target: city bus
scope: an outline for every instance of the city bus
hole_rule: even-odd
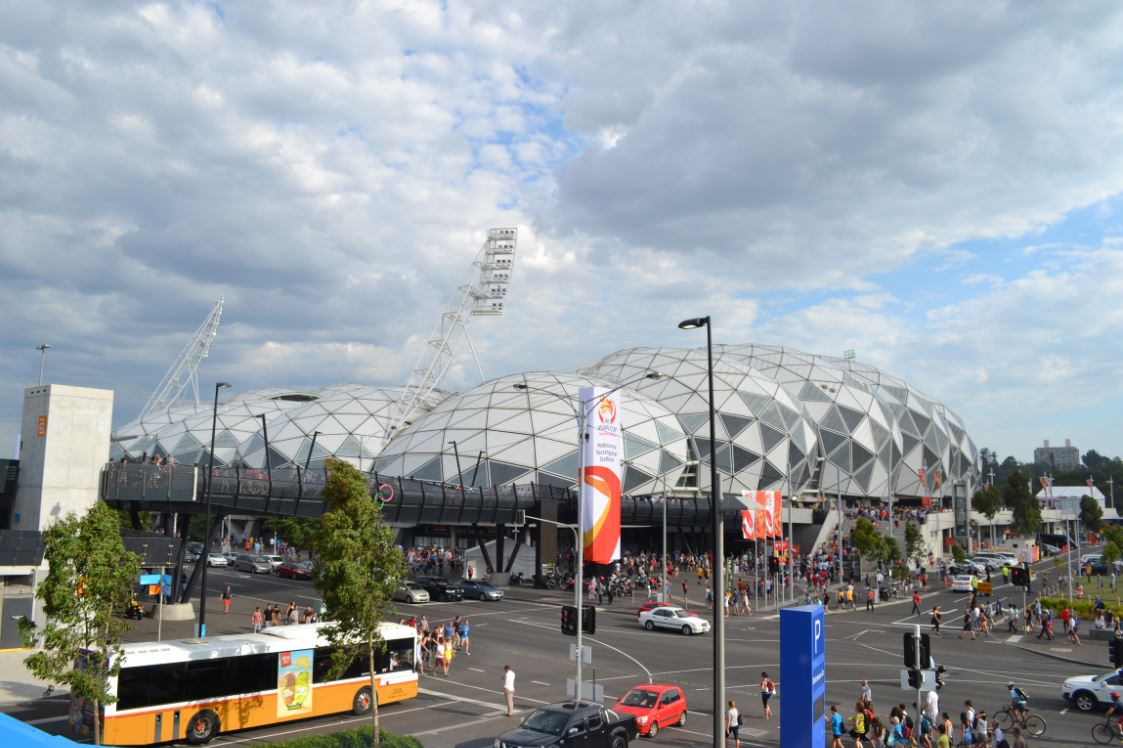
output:
[[[102,742],[111,745],[144,745],[180,740],[204,745],[221,732],[266,726],[296,719],[316,717],[350,711],[357,715],[368,714],[372,707],[369,658],[359,656],[337,680],[328,680],[332,650],[321,629],[327,624],[311,623],[267,628],[260,633],[124,644],[119,675],[110,678],[109,691],[118,701],[103,708]],[[412,627],[384,622],[380,632],[387,646],[375,655],[376,691],[379,706],[416,697],[419,677],[415,668],[419,653],[416,632]],[[91,734],[92,711],[72,704],[72,717],[81,734]]]

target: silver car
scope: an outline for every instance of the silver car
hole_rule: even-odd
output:
[[[429,592],[414,582],[402,582],[398,587],[393,596],[393,600],[408,603],[426,603],[430,601]]]
[[[234,571],[243,571],[251,573],[258,573],[267,574],[273,571],[273,567],[270,562],[259,556],[248,554],[240,554],[236,556],[232,566]]]

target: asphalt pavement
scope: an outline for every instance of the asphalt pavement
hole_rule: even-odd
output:
[[[939,692],[941,708],[957,719],[966,698],[990,713],[1006,704],[1005,683],[1014,679],[1031,693],[1031,706],[1048,720],[1047,734],[1030,745],[1066,746],[1089,745],[1089,731],[1097,716],[1075,713],[1059,696],[1064,677],[1108,670],[1106,643],[1096,641],[1077,647],[1063,641],[1048,642],[1002,633],[977,641],[957,639],[957,624],[966,596],[935,589],[924,594],[922,616],[910,616],[910,599],[878,604],[874,611],[830,611],[827,617],[827,698],[845,714],[851,712],[863,679],[871,681],[876,711],[887,713],[892,704],[913,701],[914,693],[900,690],[901,635],[917,622],[928,631],[928,609],[937,601],[945,612],[944,635],[931,645],[937,662],[948,668],[947,685]],[[566,677],[573,677],[574,665],[567,656],[574,639],[559,633],[560,605],[572,602],[572,593],[512,587],[502,602],[397,604],[401,616],[426,614],[433,625],[459,614],[473,621],[471,654],[455,657],[449,677],[424,675],[418,699],[382,708],[382,724],[389,730],[416,735],[428,748],[482,748],[518,720],[506,717],[501,690],[503,665],[508,664],[516,671],[516,703],[521,712],[564,698]],[[593,652],[593,664],[585,666],[585,678],[603,686],[612,701],[636,683],[665,681],[683,686],[690,713],[685,727],[662,730],[654,742],[677,747],[711,744],[712,684],[712,639],[709,634],[688,637],[668,632],[646,632],[635,623],[639,597],[598,606],[596,635],[584,637]],[[746,717],[741,736],[746,746],[780,746],[779,717],[785,688],[779,678],[778,613],[760,610],[756,615],[729,617],[726,628],[726,697],[735,699]],[[302,605],[319,599],[310,583],[213,569],[206,617],[211,635],[247,631],[253,606],[294,601]],[[331,730],[360,721],[348,715],[220,736],[212,745],[254,744]],[[4,710],[50,731],[65,732],[65,698],[8,704]],[[762,719],[757,683],[763,670],[780,683],[771,721]],[[193,636],[193,623],[164,623],[164,637]],[[130,635],[130,639],[155,639],[156,621],[144,620]],[[235,594],[230,615],[224,615],[219,591],[228,580]],[[1000,596],[1021,593],[999,584],[994,592]]]

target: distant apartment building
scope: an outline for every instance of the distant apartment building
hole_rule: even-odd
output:
[[[1051,446],[1049,440],[1045,440],[1043,447],[1034,448],[1034,465],[1044,466],[1055,471],[1064,471],[1078,469],[1082,464],[1078,448],[1072,445],[1070,439],[1066,439],[1063,447]]]

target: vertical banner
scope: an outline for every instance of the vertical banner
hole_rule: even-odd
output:
[[[609,394],[607,388],[581,387],[579,394],[579,406],[584,416],[584,470],[580,483],[580,498],[583,514],[582,536],[585,561],[595,563],[609,563],[621,557],[621,502],[623,447],[622,423],[619,391]]]
[[[747,540],[756,540],[755,525],[755,521],[752,510],[741,510],[742,537]]]
[[[278,688],[277,717],[306,716],[311,714],[313,705],[312,668],[314,650],[307,649],[278,653]]]
[[[774,537],[778,538],[783,536],[783,529],[782,498],[782,493],[778,491],[772,492],[774,523]]]

